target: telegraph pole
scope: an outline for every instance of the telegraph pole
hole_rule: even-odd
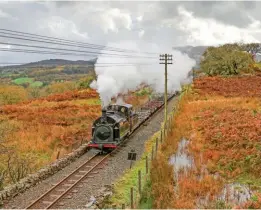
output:
[[[164,96],[165,100],[165,104],[164,119],[164,128],[166,128],[167,118],[167,68],[168,64],[173,64],[172,61],[172,55],[168,54],[161,54],[160,57],[160,61],[165,61],[160,63],[161,64],[165,64],[165,91]]]

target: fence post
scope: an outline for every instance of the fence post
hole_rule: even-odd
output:
[[[148,174],[148,156],[146,156],[146,174]]]
[[[162,144],[162,129],[161,129],[160,141]]]
[[[156,138],[156,146],[155,157],[157,155],[158,147],[158,138]]]
[[[164,125],[163,136],[163,137],[164,142],[166,137],[165,132],[165,127]]]
[[[57,154],[56,159],[59,159],[60,153],[60,149]]]
[[[122,204],[122,209],[125,209],[125,204]]]
[[[151,160],[153,160],[154,156],[154,146],[152,146],[152,147]]]
[[[130,194],[131,193],[130,197],[131,195],[131,209],[135,208],[134,207],[134,202],[133,198],[134,200],[133,191],[133,187],[131,187],[130,192],[131,190]]]
[[[170,131],[170,118],[168,121],[168,135]]]
[[[141,196],[141,170],[139,170],[138,173],[138,181],[139,193]]]

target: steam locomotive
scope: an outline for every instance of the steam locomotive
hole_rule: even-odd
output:
[[[95,120],[92,127],[92,138],[90,144],[87,146],[90,148],[95,148],[105,152],[110,151],[116,148],[118,144],[119,144],[130,135],[130,134],[138,125],[138,114],[134,113],[133,108],[131,104],[117,105],[119,104],[113,104],[102,110],[102,116]]]

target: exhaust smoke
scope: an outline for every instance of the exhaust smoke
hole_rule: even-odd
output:
[[[155,92],[162,93],[164,92],[164,81],[165,83],[164,75],[165,65],[159,63],[159,54],[164,53],[173,54],[173,64],[168,66],[168,91],[170,92],[180,90],[181,86],[181,82],[187,79],[188,73],[196,63],[196,61],[178,51],[171,51],[150,43],[139,43],[136,41],[123,41],[121,42],[109,44],[108,47],[112,47],[137,51],[138,51],[139,58],[127,57],[109,57],[105,54],[99,56],[95,67],[95,71],[97,75],[97,81],[93,81],[91,85],[92,88],[96,89],[100,96],[103,108],[104,107],[110,104],[112,97],[117,97],[121,93],[123,94],[128,92],[128,90],[134,90],[143,83],[150,85]],[[145,54],[141,52],[160,52],[157,54]],[[130,53],[124,52],[122,56],[128,54],[134,55],[134,53]],[[117,66],[118,63],[126,65],[127,66]],[[148,59],[144,57],[154,57]],[[104,64],[109,64],[105,68]],[[104,53],[108,53],[106,50]],[[117,54],[121,54],[118,51]],[[124,102],[123,100],[119,102]]]

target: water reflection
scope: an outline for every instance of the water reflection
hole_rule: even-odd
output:
[[[226,203],[236,204],[238,205],[243,203],[249,200],[251,197],[253,193],[249,187],[249,186],[237,183],[231,183],[233,184],[228,184],[225,186],[219,199],[228,202]]]
[[[254,192],[255,191],[251,191],[250,187],[247,185],[236,183],[231,183],[225,185],[221,193],[215,196],[214,202],[222,202],[229,206],[240,205],[246,202],[250,199]],[[169,161],[169,163],[173,166],[174,170],[174,177],[177,182],[180,176],[187,176],[189,171],[196,168],[193,156],[189,154],[187,145],[191,142],[183,138],[178,144],[178,148],[176,154],[172,155]],[[211,201],[209,192],[205,197],[198,197],[196,203],[196,208],[207,208],[213,201]],[[202,164],[200,168],[200,173],[197,180],[202,181],[206,175],[211,175],[216,179],[221,178],[218,173],[212,174],[209,173],[206,165]],[[174,188],[175,192],[178,193],[178,185],[175,185]],[[202,158],[202,154],[200,154],[200,159]]]
[[[194,161],[193,157],[189,155],[187,150],[187,146],[189,143],[189,141],[183,138],[180,142],[179,142],[177,151],[170,159],[170,164],[173,165],[174,169],[174,173],[176,180],[178,177],[178,173],[179,175],[180,170],[184,170],[185,173],[190,169],[194,167]]]

